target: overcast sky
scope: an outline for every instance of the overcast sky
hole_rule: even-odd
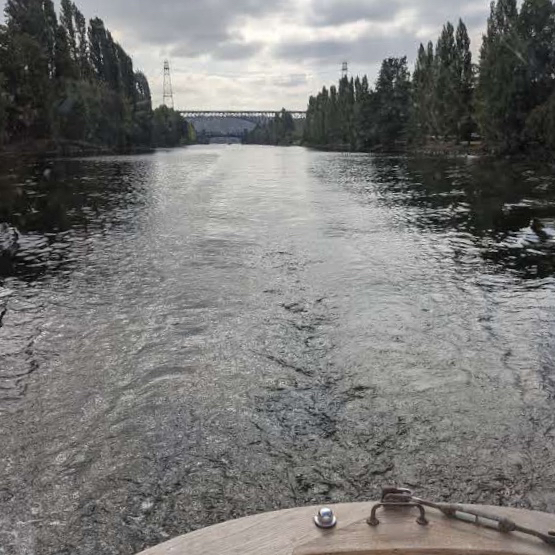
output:
[[[382,58],[407,55],[412,66],[418,43],[436,39],[446,20],[457,21],[461,16],[469,29],[473,51],[476,55],[489,10],[489,0],[470,0],[465,3],[454,0],[75,0],[87,18],[98,15],[133,58],[136,68],[143,70],[149,79],[155,105],[160,104],[162,96],[163,59],[167,57],[171,64],[176,109],[281,109],[305,109],[308,96],[339,79],[341,61],[348,60],[351,74],[367,74],[373,83]]]

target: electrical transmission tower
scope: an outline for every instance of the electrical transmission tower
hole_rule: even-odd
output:
[[[348,62],[346,61],[345,60],[342,64],[341,74],[342,78],[348,77]]]
[[[169,108],[173,109],[174,107],[173,91],[172,87],[169,61],[165,59],[164,64],[164,73],[163,96],[163,104]]]

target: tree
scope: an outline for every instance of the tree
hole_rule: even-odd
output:
[[[314,96],[310,96],[308,102],[306,117],[305,129],[303,137],[304,142],[312,145],[316,144],[316,124],[317,112],[316,99]]]
[[[145,75],[141,72],[135,72],[134,77],[133,112],[133,143],[139,145],[150,146],[152,138],[152,120],[153,114],[150,87]]]
[[[352,77],[350,80],[345,76],[339,81],[338,102],[338,109],[341,125],[341,143],[347,145],[353,145],[355,141],[354,131],[353,127],[355,98],[354,83]]]
[[[61,12],[60,23],[66,34],[66,40],[70,56],[74,62],[78,62],[78,57],[76,33],[74,21],[74,9],[75,7],[71,0],[61,0]]]
[[[406,57],[401,58],[389,58],[383,61],[376,84],[375,99],[377,111],[375,119],[376,123],[376,131],[373,140],[384,146],[392,146],[397,142],[406,138],[407,125],[409,117],[410,103],[410,83]]]
[[[458,80],[457,56],[457,51],[453,25],[447,21],[437,42],[435,60],[436,67],[435,94],[435,106],[436,120],[438,127],[438,132],[444,137],[452,136],[457,134],[458,89],[459,79]]]
[[[360,87],[356,95],[355,112],[354,123],[356,147],[360,150],[365,150],[371,146],[373,133],[374,122],[374,118],[376,111],[375,101],[376,95],[370,88],[366,74],[360,81]]]
[[[80,71],[81,78],[87,78],[91,75],[91,71],[89,57],[89,50],[86,20],[82,13],[78,10],[75,4],[72,4],[76,35],[76,49],[77,59]]]
[[[482,133],[488,142],[499,145],[502,150],[514,151],[521,147],[521,136],[526,117],[525,102],[525,89],[526,59],[523,54],[523,48],[518,31],[516,0],[499,0],[496,4],[492,1],[486,34],[483,39],[480,55],[479,75],[477,87],[478,117]]]
[[[59,25],[56,33],[55,42],[55,54],[54,59],[55,71],[54,73],[57,80],[77,78],[78,74],[76,65],[72,58],[71,51],[71,47],[68,41],[68,34],[62,25]]]
[[[7,138],[7,134],[8,112],[11,106],[10,98],[8,94],[5,89],[5,76],[0,72],[0,145],[4,144]]]
[[[42,44],[47,56],[49,78],[55,77],[56,36],[58,31],[58,23],[56,14],[52,0],[43,0],[44,27],[42,37],[43,41]]]
[[[397,141],[405,140],[410,106],[410,78],[405,57],[384,59],[374,92],[370,89],[367,77],[352,79],[342,78],[339,83],[339,89],[332,85],[329,90],[325,86],[316,97],[310,97],[308,105],[304,136],[304,142],[309,145],[342,149],[347,148],[363,150],[379,145],[389,147],[394,146]]]
[[[152,134],[153,146],[158,147],[174,147],[189,143],[189,128],[187,122],[179,113],[172,109],[165,106],[160,106],[154,110],[153,117],[153,125]]]
[[[103,21],[98,18],[90,19],[88,30],[89,57],[92,73],[95,78],[108,84],[114,85],[113,78],[111,79],[113,73],[114,59],[111,36],[108,36]]]
[[[345,123],[343,119],[344,116],[341,112],[341,107],[340,98],[336,85],[331,85],[329,93],[329,101],[326,106],[327,112],[325,118],[328,124],[328,128],[326,140],[327,143],[336,144],[344,141],[344,133]]]
[[[291,113],[283,108],[280,112],[276,113],[273,119],[259,124],[251,131],[244,136],[243,142],[250,144],[263,144],[287,146],[292,144],[296,138],[296,127]]]
[[[522,55],[526,60],[527,71],[526,80],[527,85],[526,98],[528,105],[528,109],[532,109],[548,100],[553,90],[555,83],[555,7],[550,0],[524,0],[518,19],[518,32],[522,49]]]
[[[510,152],[526,149],[530,140],[542,142],[551,135],[549,128],[552,110],[552,93],[555,83],[555,8],[549,0],[524,0],[519,14],[515,0],[500,0],[491,5],[487,33],[484,37],[481,52],[477,92],[479,121],[482,132],[488,142],[501,150]],[[541,114],[547,119],[540,122]]]
[[[11,31],[15,33],[29,35],[39,40],[42,44],[46,44],[48,33],[45,9],[45,2],[42,0],[7,0],[5,10],[7,24]],[[53,9],[51,2],[47,2],[49,12]]]
[[[465,24],[460,18],[456,32],[456,52],[455,63],[456,85],[456,93],[454,98],[455,108],[455,117],[456,135],[459,140],[470,140],[472,132],[474,128],[473,119],[473,94],[474,80],[472,64],[472,56],[470,50],[470,41]]]
[[[325,146],[330,144],[331,134],[335,132],[334,122],[335,116],[334,108],[331,104],[330,93],[325,86],[322,90],[316,97],[310,97],[305,128],[304,139],[307,144],[318,146]]]
[[[53,142],[80,141],[117,148],[128,148],[133,145],[149,145],[151,140],[152,108],[148,83],[144,75],[135,73],[131,58],[120,45],[116,43],[100,18],[91,19],[88,29],[85,19],[72,0],[62,0],[59,24],[52,0],[6,0],[6,26],[0,26],[0,134],[14,140],[48,139]]]
[[[519,12],[516,0],[497,0],[491,4],[486,33],[483,38],[478,69],[473,65],[468,32],[463,21],[459,20],[456,30],[449,21],[444,26],[434,48],[432,41],[419,47],[411,84],[405,58],[389,58],[383,61],[374,91],[369,88],[367,78],[342,79],[337,87],[325,88],[309,100],[304,138],[306,144],[323,147],[342,148],[346,146],[361,150],[394,146],[408,138],[423,142],[431,136],[445,140],[469,141],[477,126],[487,146],[495,150],[510,152],[538,147],[553,151],[555,146],[555,3],[550,0],[524,0]]]
[[[6,77],[7,92],[14,98],[15,112],[14,130],[25,135],[31,134],[40,137],[46,136],[50,133],[51,117],[50,111],[53,93],[50,81],[55,75],[55,43],[57,28],[57,20],[53,5],[51,0],[8,0],[5,7],[6,21],[5,35],[3,41],[5,45],[3,66]]]
[[[435,65],[433,44],[429,42],[427,48],[420,44],[413,74],[413,92],[411,110],[411,131],[412,137],[418,140],[425,141],[428,136],[437,132],[440,126],[437,120],[437,115],[435,111]]]

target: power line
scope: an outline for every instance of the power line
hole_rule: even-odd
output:
[[[239,74],[236,72],[222,72],[224,71],[204,72],[200,73],[195,71],[194,69],[184,70],[174,70],[174,74],[177,71],[177,73],[205,77],[228,77],[238,79],[261,77],[279,77],[298,76],[313,77],[319,75],[334,74],[337,70],[333,68],[328,69],[309,71],[268,72],[263,70],[257,71],[243,71]]]

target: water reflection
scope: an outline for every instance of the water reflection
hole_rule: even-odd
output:
[[[506,270],[527,278],[542,278],[552,275],[555,270],[555,244],[551,236],[539,237],[528,227],[532,218],[539,218],[548,228],[555,227],[555,181],[551,167],[475,158],[444,159],[436,158],[373,157],[349,156],[341,159],[341,170],[347,183],[352,176],[351,187],[377,198],[394,212],[402,206],[405,223],[421,231],[432,233],[452,233],[450,238],[458,257],[462,250],[478,248],[483,259],[494,264],[498,270]],[[141,159],[109,158],[55,161],[51,180],[43,178],[45,162],[40,161],[13,168],[5,160],[0,185],[0,220],[16,227],[21,233],[20,251],[11,265],[3,264],[0,275],[15,274],[32,279],[46,272],[61,268],[77,255],[71,247],[77,238],[105,231],[116,225],[136,226],[135,216],[148,201],[148,184],[152,177],[152,159],[148,155]]]
[[[0,444],[0,537],[7,540],[7,555],[60,554],[129,554],[194,528],[259,511],[291,506],[368,498],[385,482],[416,484],[425,495],[439,499],[520,505],[555,511],[555,497],[536,489],[536,484],[554,483],[554,290],[551,242],[541,240],[527,227],[532,216],[553,225],[553,184],[549,169],[468,159],[445,161],[314,152],[298,148],[207,146],[143,156],[56,161],[52,181],[42,180],[43,162],[4,171],[0,188],[0,219],[20,229],[21,249],[0,284]]]
[[[492,271],[506,271],[524,278],[543,278],[554,275],[555,267],[555,242],[550,232],[555,226],[555,179],[551,166],[475,158],[442,159],[438,158],[373,157],[370,163],[367,157],[351,157],[342,158],[343,181],[352,189],[367,195],[370,202],[375,200],[391,209],[393,218],[399,217],[401,224],[411,226],[420,232],[439,234],[438,240],[445,240],[453,247],[453,256],[460,260],[478,253],[482,261],[493,264]],[[542,236],[533,232],[529,224],[534,217],[544,222],[548,233]]]
[[[17,229],[20,235],[18,252],[12,260],[4,260],[0,268],[0,277],[12,275],[31,280],[54,271],[63,271],[84,253],[84,248],[93,238],[115,232],[115,228],[132,233],[141,222],[141,209],[151,200],[148,185],[152,180],[153,167],[151,157],[146,155],[132,160],[121,157],[111,157],[28,162],[22,165],[20,161],[4,161],[3,173],[0,182],[0,222],[5,222]],[[44,177],[44,170],[47,164],[53,169],[50,178]]]

